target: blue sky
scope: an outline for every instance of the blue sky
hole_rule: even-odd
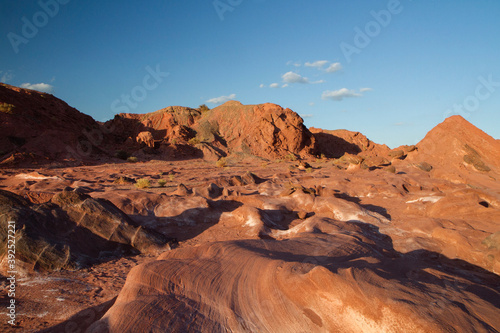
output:
[[[306,125],[328,129],[343,128],[362,132],[375,142],[396,146],[417,143],[433,127],[449,115],[460,114],[495,138],[500,139],[500,0],[469,1],[391,0],[387,1],[211,0],[92,1],[70,0],[12,1],[0,0],[0,82],[49,91],[72,106],[100,121],[110,119],[118,112],[147,113],[172,105],[196,107],[205,102],[211,108],[230,98],[249,104],[271,102],[290,108],[303,116]]]

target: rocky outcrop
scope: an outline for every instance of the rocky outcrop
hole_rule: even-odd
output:
[[[15,236],[16,240],[16,258],[18,262],[18,267],[28,271],[33,270],[39,270],[46,271],[64,269],[71,269],[87,266],[113,256],[137,253],[157,253],[169,249],[168,240],[162,235],[139,226],[109,201],[102,199],[95,199],[82,193],[71,191],[64,191],[53,196],[50,202],[38,205],[32,204],[14,193],[0,190],[0,240],[1,245],[0,260],[5,260],[8,236],[8,221],[14,221],[16,228]]]
[[[143,131],[145,132],[141,132],[137,135],[136,140],[139,143],[144,143],[147,147],[154,148],[154,139],[152,134],[148,131]]]
[[[311,127],[310,130],[313,133],[316,143],[318,154],[323,154],[329,158],[340,158],[345,153],[354,154],[352,155],[360,154],[367,156],[373,156],[385,154],[390,149],[385,145],[380,145],[371,141],[365,136],[359,132],[355,132],[341,129],[339,130],[328,130]]]
[[[106,125],[116,129],[115,132],[121,139],[124,143],[127,137],[136,137],[139,133],[147,131],[151,133],[154,140],[169,142],[173,140],[187,140],[192,136],[190,128],[201,115],[200,111],[191,108],[178,106],[172,106],[153,112],[145,114],[138,114],[124,113],[116,115],[113,119],[107,122]]]
[[[255,105],[243,105],[236,101],[230,101],[207,112],[193,127],[197,131],[197,136],[201,141],[212,142],[219,142],[230,153],[244,153],[270,159],[282,158],[290,154],[306,157],[315,153],[314,146],[314,137],[305,126],[301,117],[290,109],[285,109],[278,105],[270,103]]]
[[[181,248],[162,255],[155,261],[135,267],[130,273],[124,286],[114,304],[103,317],[89,328],[87,332],[139,332],[153,329],[173,331],[219,332],[223,331],[240,332],[413,332],[488,331],[499,327],[498,314],[492,307],[499,304],[500,291],[492,286],[500,282],[500,278],[492,274],[472,277],[473,267],[465,266],[459,270],[454,268],[451,260],[444,258],[436,260],[437,254],[426,251],[416,251],[404,254],[395,251],[389,238],[370,225],[357,222],[338,223],[310,219],[303,222],[309,224],[300,233],[284,241],[266,240],[248,240],[217,242],[195,247]],[[467,285],[467,298],[463,295],[462,283]],[[257,227],[258,214],[250,221]]]

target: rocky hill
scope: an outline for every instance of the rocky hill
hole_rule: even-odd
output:
[[[500,179],[500,142],[481,130],[460,116],[456,115],[446,119],[431,130],[417,145],[418,151],[408,159],[412,162],[420,162],[425,161],[431,164],[434,168],[437,176],[448,178],[455,181],[466,182],[473,176],[479,181],[481,178],[485,180]]]
[[[100,126],[93,118],[80,112],[52,95],[32,90],[20,88],[0,83],[0,160],[2,165],[13,166],[24,164],[29,164],[33,165],[68,161],[76,159],[92,160],[100,150],[100,145],[103,141]],[[101,138],[95,134],[100,132]]]

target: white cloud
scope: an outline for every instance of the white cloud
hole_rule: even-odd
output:
[[[0,70],[0,75],[3,75],[0,78],[0,82],[7,83],[13,78],[13,76],[12,71],[9,70],[5,72],[1,71]]]
[[[279,83],[273,83],[268,87],[273,88],[279,88],[280,87]]]
[[[40,92],[51,93],[53,92],[54,88],[52,85],[44,83],[38,83],[34,84],[28,83],[24,83],[19,86],[22,88],[40,91]]]
[[[362,88],[361,87],[360,92],[365,92],[374,90],[371,88]]]
[[[332,63],[326,70],[327,73],[331,73],[341,70],[342,68],[341,64],[338,62],[334,63]]]
[[[288,84],[284,84],[283,83],[282,88],[285,88],[289,86]]]
[[[324,80],[319,80],[317,81],[311,82],[311,84],[319,84],[327,82]]]
[[[296,67],[300,67],[301,65],[301,64],[297,62],[293,62],[292,60],[289,61],[285,64],[288,66],[292,65]]]
[[[236,94],[232,94],[228,96],[222,96],[210,99],[206,101],[206,103],[219,104],[226,102],[235,98],[236,96]]]
[[[261,85],[258,87],[263,88],[266,86],[264,84],[259,84]]]
[[[314,106],[316,104],[314,102],[310,102],[309,104],[310,106]]]
[[[322,99],[331,99],[336,101],[340,101],[344,99],[344,98],[355,97],[361,97],[362,95],[353,90],[350,90],[346,88],[341,88],[341,89],[333,91],[324,91],[322,95]]]
[[[328,61],[326,60],[318,60],[320,61],[310,62],[306,62],[305,65],[307,67],[314,67],[319,69],[323,67],[324,65],[328,64]]]
[[[288,83],[300,83],[305,84],[309,83],[309,80],[306,78],[292,71],[290,71],[282,75],[283,82]]]

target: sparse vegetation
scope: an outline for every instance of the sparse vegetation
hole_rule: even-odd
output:
[[[128,184],[132,184],[136,181],[134,179],[127,177],[122,176],[114,180],[114,184],[118,184],[123,185]]]
[[[138,161],[137,157],[131,156],[127,158],[127,161],[132,163],[136,163]]]
[[[6,103],[0,103],[0,112],[8,114],[12,114],[14,113],[13,110],[15,107],[14,105]]]
[[[313,168],[311,167],[307,168],[306,169],[307,174],[308,173],[312,173],[313,172]]]
[[[174,145],[178,144],[177,143],[177,138],[176,140],[175,138],[171,140],[171,144]]]
[[[194,146],[201,143],[200,139],[199,139],[195,137],[193,138],[191,138],[188,142],[188,144],[192,145],[193,146]]]
[[[172,181],[175,179],[175,175],[171,174],[169,174],[169,180]]]
[[[158,185],[161,187],[165,187],[165,186],[167,182],[165,179],[159,179],[158,181]]]
[[[286,158],[286,159],[290,161],[296,161],[297,159],[296,155],[292,153],[290,153],[284,157]]]
[[[149,179],[143,178],[138,180],[137,179],[135,186],[138,188],[149,188],[151,185],[151,183]]]
[[[222,158],[221,158],[216,162],[216,166],[220,168],[223,168],[228,166],[227,161],[223,156]]]
[[[207,105],[203,104],[198,107],[200,108],[198,108],[201,113],[203,113],[209,111],[210,109]]]
[[[466,163],[473,166],[476,170],[480,171],[487,172],[491,170],[482,160],[479,155],[480,154],[466,154],[468,155],[464,155],[463,159],[465,163]]]
[[[127,160],[130,156],[131,155],[127,152],[123,150],[120,150],[116,151],[114,155],[115,157],[123,160]]]

